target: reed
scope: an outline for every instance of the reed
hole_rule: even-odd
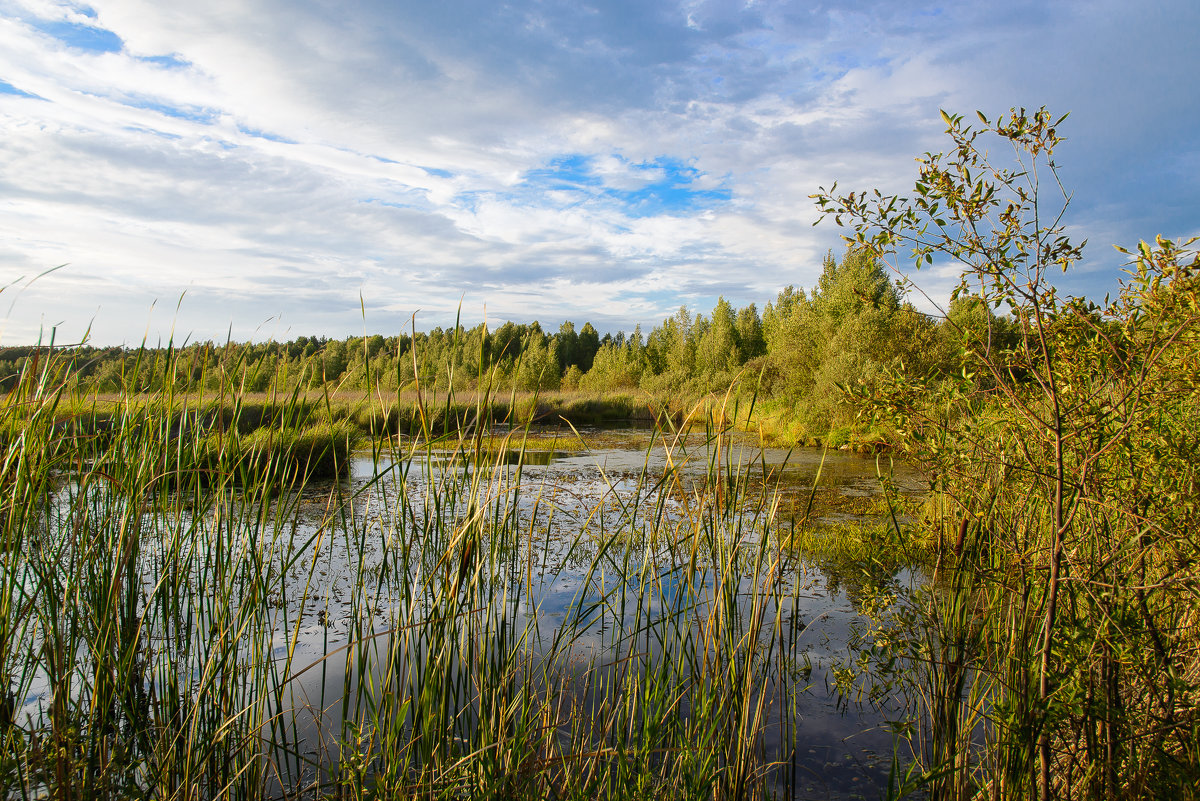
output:
[[[103,399],[75,395],[51,347],[27,367],[0,409],[3,442],[0,571],[0,782],[21,798],[127,798],[662,797],[757,798],[788,792],[786,745],[769,733],[798,725],[787,702],[795,681],[777,665],[797,655],[795,556],[767,536],[779,504],[765,469],[739,467],[722,421],[739,418],[732,399],[719,415],[695,411],[700,443],[668,418],[651,446],[668,454],[665,471],[644,469],[631,486],[584,510],[521,478],[538,401],[501,431],[496,414],[520,403],[496,398],[486,377],[473,397],[414,395],[410,437],[371,438],[372,475],[365,483],[342,480],[356,438],[332,400],[279,395],[264,402],[242,394],[233,372],[207,397],[176,391],[171,357],[132,361],[133,385],[156,389]],[[576,597],[561,613],[546,609],[548,590],[570,570],[582,573]]]

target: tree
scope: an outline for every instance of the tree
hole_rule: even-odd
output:
[[[724,298],[720,297],[706,329],[697,339],[696,352],[696,365],[699,370],[711,377],[720,376],[726,374],[737,366],[739,354],[736,317],[732,307]]]
[[[956,516],[947,521],[955,589],[928,596],[932,617],[950,608],[945,596],[990,604],[939,633],[927,658],[944,683],[960,687],[971,665],[989,675],[995,692],[986,702],[992,723],[989,785],[998,797],[1164,797],[1192,791],[1199,767],[1191,724],[1181,725],[1180,698],[1200,691],[1196,679],[1178,679],[1195,667],[1191,641],[1179,638],[1179,586],[1199,580],[1193,533],[1200,520],[1194,503],[1165,509],[1158,497],[1186,497],[1198,479],[1191,422],[1199,417],[1193,390],[1170,391],[1171,356],[1200,326],[1196,288],[1200,257],[1165,240],[1138,250],[1136,271],[1116,302],[1100,307],[1086,299],[1062,297],[1050,277],[1080,260],[1083,246],[1070,241],[1063,221],[1069,202],[1053,159],[1064,117],[1016,109],[975,129],[958,116],[942,113],[953,145],[947,152],[922,156],[912,196],[823,190],[814,196],[821,211],[851,228],[846,241],[874,258],[896,260],[903,249],[917,268],[949,260],[963,271],[944,321],[964,342],[963,373],[937,388],[901,375],[858,399],[876,415],[894,421],[903,447],[924,465],[945,497],[958,504]],[[930,706],[930,797],[963,797],[973,792],[959,703]],[[994,138],[1012,147],[1015,164],[995,163],[984,144]],[[1165,324],[1143,325],[1162,296],[1173,310]],[[988,638],[977,653],[960,650],[978,635]]]
[[[375,357],[385,345],[385,340],[383,336],[376,334],[367,338],[364,344],[368,360],[376,358]]]
[[[592,368],[593,360],[600,346],[600,338],[597,331],[590,322],[586,322],[580,331],[577,346],[578,365],[582,372],[586,373]]]
[[[692,331],[694,322],[686,305],[681,305],[676,314],[664,322],[666,351],[666,367],[668,371],[690,375],[695,367],[695,345]]]
[[[325,345],[321,355],[321,373],[313,377],[316,382],[336,382],[341,376],[348,365],[349,361],[344,343],[338,340],[332,340]]]
[[[777,350],[781,345],[779,338],[784,335],[784,330],[796,316],[801,308],[807,305],[807,297],[802,289],[798,290],[793,285],[787,285],[778,295],[774,303],[768,302],[764,310],[763,319],[763,335],[768,350]]]
[[[516,376],[516,388],[524,391],[555,390],[560,387],[561,377],[561,369],[554,352],[546,343],[539,333],[530,332],[528,343],[524,349],[520,358]]]
[[[876,310],[886,313],[895,311],[900,305],[899,294],[890,279],[885,265],[870,250],[860,247],[850,248],[839,263],[830,252],[825,257],[822,273],[810,299],[814,312],[828,319],[835,326],[848,316],[857,315],[869,310]]]
[[[736,320],[737,338],[739,345],[739,362],[744,363],[766,353],[766,343],[764,337],[762,324],[755,304],[752,303],[738,311]]]
[[[552,348],[560,368],[565,370],[569,366],[578,364],[578,336],[572,321],[564,321],[560,326],[558,334],[554,336]]]
[[[809,294],[789,286],[781,292],[775,304],[768,306],[763,325],[774,393],[794,403],[797,416],[815,437],[853,422],[857,411],[842,389],[859,384],[872,384],[887,364],[899,368],[911,355],[916,312],[902,302],[898,290],[890,281],[885,267],[873,256],[859,248],[849,249],[839,261],[827,253],[817,287]]]
[[[516,325],[510,321],[506,321],[503,325],[496,329],[491,335],[490,354],[496,362],[506,359],[515,360],[519,354],[524,332],[521,327]]]
[[[580,387],[595,391],[605,391],[619,388],[626,389],[634,388],[638,386],[645,368],[640,349],[627,345],[605,344],[597,351],[592,368],[581,378]]]

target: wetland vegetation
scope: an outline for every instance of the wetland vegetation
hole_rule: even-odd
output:
[[[821,191],[817,205],[846,225],[852,246],[809,293],[787,289],[762,313],[721,304],[705,319],[682,310],[645,337],[512,325],[349,340],[109,350],[41,346],[8,350],[0,428],[0,778],[10,798],[782,798],[921,797],[947,799],[1196,797],[1200,775],[1199,466],[1200,259],[1190,242],[1142,244],[1115,301],[1061,298],[1049,279],[1082,255],[1065,235],[1053,157],[1060,123],[1042,110],[969,125],[946,114],[952,150],[925,156],[911,197]],[[920,263],[957,263],[963,282],[941,320],[917,313],[885,271],[899,247]],[[994,163],[983,143],[1013,147],[1013,165]],[[769,447],[821,441],[823,449]]]
[[[333,478],[323,479],[289,448],[260,447],[257,435],[239,436],[237,396],[226,401],[235,413],[224,428],[178,424],[206,401],[163,391],[126,397],[102,431],[75,430],[58,415],[63,390],[52,361],[10,395],[14,440],[7,475],[5,653],[4,779],[17,795],[67,798],[329,796],[535,797],[769,795],[862,780],[851,766],[822,775],[830,744],[816,741],[797,756],[801,719],[835,702],[808,685],[839,658],[807,623],[829,613],[818,573],[771,532],[780,498],[805,494],[794,478],[781,493],[787,453],[766,453],[720,429],[537,432],[492,421],[481,399],[474,424],[443,434],[370,440],[368,449],[350,450],[345,430],[311,425],[298,408],[288,414],[317,446],[303,452],[334,463]],[[885,775],[890,739],[875,743],[874,778]]]

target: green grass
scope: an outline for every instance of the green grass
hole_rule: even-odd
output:
[[[234,384],[206,395],[173,391],[168,360],[155,392],[100,398],[74,395],[53,356],[34,361],[0,408],[0,784],[19,796],[63,799],[460,798],[770,798],[789,793],[787,734],[806,724],[792,700],[809,683],[803,626],[788,614],[802,592],[798,564],[825,564],[872,623],[853,662],[870,670],[834,672],[837,681],[907,703],[895,711],[898,757],[891,793],[946,798],[1032,797],[1042,742],[1050,742],[1055,784],[1078,798],[1188,796],[1200,771],[1194,547],[1184,533],[1162,546],[1134,515],[1081,505],[1067,553],[1072,570],[1050,652],[1055,691],[1041,702],[1035,680],[1044,636],[1049,532],[1044,478],[992,458],[1004,419],[983,411],[956,421],[988,448],[988,458],[953,461],[926,503],[839,493],[817,479],[803,491],[779,485],[778,471],[732,459],[731,425],[758,419],[731,394],[660,414],[650,447],[668,454],[666,462],[590,503],[522,479],[534,453],[586,446],[568,435],[536,436],[530,426],[556,408],[588,420],[628,406],[577,395],[494,397],[487,392],[368,397],[246,395]],[[1138,497],[1191,518],[1195,494]],[[560,578],[580,588],[571,605],[551,608],[544,595]],[[347,480],[354,448],[380,467],[364,482]],[[816,525],[837,517],[884,519],[884,525]],[[782,750],[767,750],[769,732],[784,731]],[[841,431],[851,449],[874,436]],[[904,567],[923,579],[900,587]],[[1165,467],[1155,480],[1177,488]]]
[[[678,470],[646,471],[616,505],[568,519],[550,499],[525,498],[520,466],[504,463],[534,446],[527,425],[541,407],[527,401],[417,397],[410,400],[409,437],[369,440],[382,468],[363,487],[338,480],[314,485],[317,476],[341,476],[361,425],[333,398],[247,398],[233,386],[208,398],[173,392],[168,361],[157,392],[102,399],[68,396],[51,357],[19,383],[0,408],[3,442],[0,571],[0,681],[9,701],[0,707],[0,783],[28,797],[46,791],[59,799],[261,798],[274,791],[305,797],[545,798],[648,797],[753,798],[776,793],[773,757],[755,745],[765,726],[787,712],[764,687],[788,680],[768,678],[790,644],[783,614],[794,585],[786,580],[788,556],[762,537],[773,515],[772,492],[721,457],[722,432],[714,430],[707,478],[684,480]],[[585,591],[559,616],[540,611],[539,588],[567,569],[581,571]],[[495,416],[524,402],[530,417],[497,438]],[[314,716],[325,728],[320,744],[300,738]],[[21,704],[37,686],[49,690],[38,706]],[[672,447],[674,432],[663,431],[653,447]],[[317,698],[297,695],[319,675]],[[747,579],[755,601],[742,603]]]

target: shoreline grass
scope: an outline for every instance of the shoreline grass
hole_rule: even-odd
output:
[[[442,436],[477,424],[481,399],[486,399],[486,417],[490,425],[510,429],[560,426],[568,433],[572,428],[624,424],[678,426],[686,420],[695,428],[733,425],[769,445],[781,447],[829,447],[869,456],[889,451],[892,436],[886,431],[845,426],[826,432],[808,432],[790,405],[747,398],[735,420],[729,417],[725,397],[714,394],[700,398],[661,396],[637,390],[599,392],[587,390],[523,391],[501,396],[485,392],[439,391],[406,391],[383,394],[362,390],[334,390],[315,389],[282,396],[269,392],[237,392],[236,426],[244,434],[281,424],[280,415],[337,423],[346,421],[362,439],[420,436],[426,428],[432,436]],[[66,398],[60,415],[63,420],[88,421],[96,434],[111,424],[115,410],[136,397],[149,398],[154,394],[92,393],[76,398]],[[202,418],[206,426],[228,428],[234,421],[233,396],[193,390],[175,397],[177,408],[171,412],[173,429],[179,429],[184,407]]]
[[[498,435],[489,397],[437,399],[452,412],[438,419],[429,396],[414,401],[421,437],[370,439],[371,452],[390,464],[361,486],[333,481],[318,502],[304,492],[327,461],[341,471],[356,427],[333,398],[247,398],[234,387],[208,398],[173,393],[168,379],[156,393],[107,399],[68,397],[51,370],[24,378],[4,402],[4,549],[0,550],[0,649],[0,779],[20,796],[64,799],[330,797],[407,797],[586,798],[598,796],[767,797],[785,780],[758,743],[789,709],[764,687],[786,696],[788,679],[771,668],[793,644],[788,557],[762,535],[773,517],[772,489],[721,457],[724,431],[708,429],[714,457],[703,480],[685,479],[670,458],[662,473],[644,471],[619,502],[588,514],[579,527],[524,492],[520,464],[506,465],[504,454],[530,452],[529,421]],[[542,621],[540,589],[567,569],[581,571],[581,590],[562,620]],[[292,709],[317,709],[327,738],[316,742]],[[304,680],[321,674],[329,695],[300,700]],[[654,447],[672,448],[678,431],[658,429]],[[749,606],[737,603],[747,580],[755,590]],[[470,423],[443,431],[440,419]]]

